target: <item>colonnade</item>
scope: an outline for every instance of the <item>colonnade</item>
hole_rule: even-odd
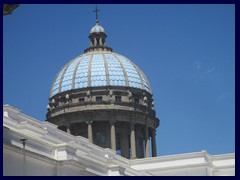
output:
[[[126,157],[130,157],[130,159],[134,159],[139,158],[136,152],[138,147],[139,148],[143,148],[136,145],[136,137],[138,137],[138,134],[136,134],[136,124],[134,123],[130,123],[130,131],[129,133],[125,133],[126,129],[122,134],[122,135],[120,139],[121,141],[121,145],[122,155]],[[150,157],[150,147],[149,134],[151,138],[151,142],[152,156],[155,157],[157,156],[156,141],[156,136],[155,129],[151,128],[149,128],[146,124],[145,127],[145,132],[142,134],[144,142],[144,157]],[[116,122],[112,121],[110,121],[110,148],[115,151],[117,150],[116,135]],[[93,143],[93,129],[92,125],[93,121],[86,121],[87,125],[87,130],[88,138],[89,142]],[[67,126],[67,132],[71,133],[70,132],[70,126],[71,125]]]

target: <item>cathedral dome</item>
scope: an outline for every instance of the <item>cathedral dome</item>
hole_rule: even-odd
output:
[[[124,56],[110,51],[93,51],[81,55],[72,60],[63,67],[56,76],[51,89],[51,97],[59,93],[71,90],[90,87],[107,86],[120,86],[131,87],[141,89],[151,93],[150,85],[146,77],[142,71],[132,62]]]
[[[152,156],[156,156],[155,137],[155,130],[159,125],[159,120],[156,116],[154,105],[153,96],[149,82],[143,72],[133,62],[123,55],[113,52],[112,48],[106,45],[106,40],[107,36],[103,28],[99,25],[97,13],[100,10],[96,8],[96,23],[91,30],[89,36],[90,42],[90,46],[85,49],[83,53],[70,61],[60,69],[54,80],[51,88],[49,101],[47,107],[47,121],[52,123],[58,125],[58,128],[75,136],[82,136],[88,138],[89,142],[93,143],[104,148],[110,148],[124,157],[133,159],[146,157],[150,157],[148,140],[151,136],[152,144]]]
[[[143,72],[130,60],[126,57],[122,55],[113,52],[111,48],[106,45],[106,40],[107,36],[105,32],[103,27],[99,25],[98,17],[96,15],[96,23],[91,29],[89,37],[90,41],[90,46],[84,50],[84,54],[80,55],[69,62],[59,71],[53,82],[50,94],[50,98],[56,95],[56,94],[72,90],[80,89],[84,88],[101,87],[123,87],[136,88],[142,90],[144,90],[149,93],[152,94],[149,82]]]

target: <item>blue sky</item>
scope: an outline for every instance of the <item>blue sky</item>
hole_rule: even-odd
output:
[[[148,78],[153,92],[156,112],[161,122],[157,132],[157,141],[158,155],[165,155],[194,152],[205,150],[211,154],[218,154],[235,152],[235,11],[234,5],[126,5],[100,5],[99,21],[108,35],[107,44],[116,52],[126,56],[141,68]],[[64,65],[75,57],[83,53],[84,49],[89,46],[88,36],[91,28],[95,23],[94,5],[31,5],[23,4],[10,15],[3,17],[3,104],[9,104],[19,109],[24,113],[44,122],[51,85],[57,73]]]

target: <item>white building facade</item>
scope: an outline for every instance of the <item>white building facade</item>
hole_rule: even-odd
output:
[[[33,118],[21,113],[18,109],[8,105],[4,105],[3,110],[3,176],[67,176],[235,176],[235,154],[211,155],[204,151],[191,153],[138,159],[128,159],[116,154],[115,151],[108,148],[102,148],[90,142],[86,138],[79,136],[74,136],[57,128],[57,126],[48,122],[41,122]],[[23,139],[26,142],[24,147]]]

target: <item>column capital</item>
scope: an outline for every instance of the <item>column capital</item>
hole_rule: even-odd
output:
[[[88,124],[92,124],[94,122],[90,120],[87,120],[86,123]]]
[[[117,121],[112,119],[108,122],[110,122],[110,125],[114,125]]]

